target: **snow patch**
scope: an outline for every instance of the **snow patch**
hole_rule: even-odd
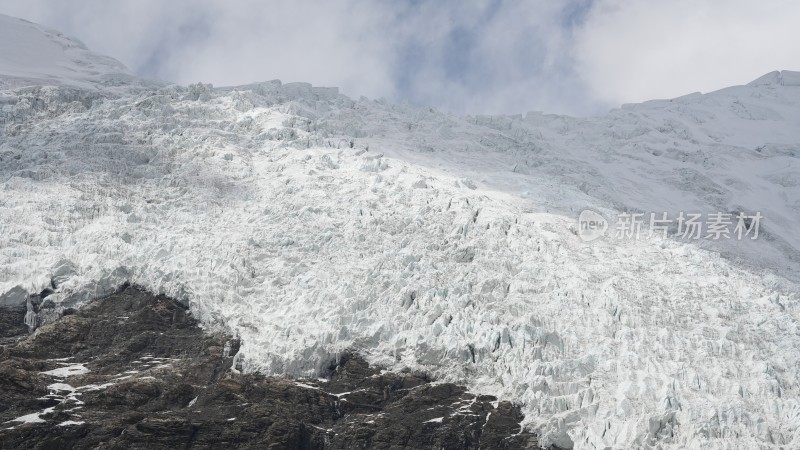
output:
[[[41,373],[52,377],[63,378],[89,373],[91,371],[82,364],[72,364],[66,366],[51,370],[42,372]]]

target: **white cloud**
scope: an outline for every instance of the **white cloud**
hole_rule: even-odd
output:
[[[529,1],[459,0],[388,2],[361,0],[188,1],[28,0],[24,2],[0,0],[0,12],[39,22],[80,38],[93,50],[113,56],[140,73],[184,84],[199,81],[228,85],[275,79],[341,87],[345,94],[413,101],[459,112],[480,113],[513,113],[534,110],[578,114],[596,113],[619,103],[669,97],[744,83],[771,70],[797,68],[800,58],[792,33],[800,13],[800,2],[776,0],[759,3],[742,0],[601,0]]]
[[[522,112],[532,109],[580,113],[592,100],[574,94],[581,80],[559,73],[570,68],[561,62],[568,51],[557,18],[562,8],[544,0],[525,2],[499,2],[488,0],[425,2],[380,2],[361,0],[334,0],[322,2],[306,0],[272,1],[243,0],[226,2],[149,0],[109,2],[102,0],[77,0],[69,3],[52,0],[29,0],[23,3],[0,0],[0,11],[51,26],[83,40],[93,50],[116,57],[137,72],[185,84],[202,80],[223,86],[279,78],[285,81],[306,81],[318,85],[338,86],[348,94],[422,103],[461,112]],[[459,42],[458,32],[468,39]]]
[[[800,2],[793,0],[752,1],[748,0],[673,0],[668,2],[641,0],[599,0],[595,4],[584,25],[576,35],[575,52],[579,71],[597,99],[616,103],[645,101],[654,98],[670,98],[698,91],[707,92],[728,86],[746,83],[772,70],[800,70],[800,48],[797,44],[797,27],[800,20]]]
[[[582,82],[571,74],[567,59],[569,49],[567,36],[558,19],[564,5],[546,1],[506,2],[470,1],[455,5],[450,2],[432,2],[404,11],[402,15],[402,25],[397,28],[394,41],[412,52],[395,65],[394,74],[404,75],[411,79],[409,89],[403,92],[415,101],[453,110],[484,113],[500,113],[523,112],[534,109],[563,112],[581,112],[591,102],[571,94],[581,91]]]
[[[24,3],[0,3],[1,11],[51,26],[82,39],[93,50],[118,58],[134,70],[184,84],[197,81],[212,82],[217,85],[241,84],[278,78],[288,81],[305,81],[323,85],[337,85],[360,94],[379,95],[389,90],[381,39],[369,39],[369,34],[378,35],[381,11],[367,3],[354,0],[324,2],[294,1],[267,2],[248,0],[235,2],[138,0],[134,2],[112,2],[93,0],[65,3],[47,0],[35,0]]]

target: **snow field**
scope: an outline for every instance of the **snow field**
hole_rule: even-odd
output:
[[[197,86],[94,101],[90,108],[65,108],[61,99],[72,91],[53,88],[37,113],[7,131],[2,145],[0,215],[4,227],[0,273],[3,293],[18,285],[37,293],[58,273],[59,289],[51,298],[68,306],[108,292],[125,280],[186,300],[207,326],[227,328],[244,339],[237,365],[242,370],[294,376],[314,376],[341,351],[357,348],[375,362],[394,369],[412,367],[523,403],[527,425],[542,431],[544,441],[578,448],[642,446],[730,448],[732,441],[755,447],[798,442],[796,297],[781,278],[749,273],[714,254],[683,243],[659,240],[582,242],[574,233],[574,218],[544,212],[533,201],[464,177],[456,164],[441,166],[381,155],[392,151],[385,138],[337,136],[336,124],[316,122],[298,114],[308,107],[307,97],[275,103],[275,91],[213,91]],[[550,195],[581,196],[580,191],[559,185]],[[327,103],[346,110],[339,97]],[[557,185],[543,178],[541,190]]]

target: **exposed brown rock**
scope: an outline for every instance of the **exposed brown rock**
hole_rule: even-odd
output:
[[[205,334],[182,304],[162,296],[153,296],[133,287],[99,300],[10,343],[8,339],[0,352],[0,448],[144,448],[217,447],[319,449],[375,448],[498,449],[536,448],[535,436],[520,429],[520,408],[489,396],[477,396],[451,383],[435,383],[423,375],[407,373],[383,373],[355,355],[343,355],[324,379],[290,380],[230,371],[239,343],[227,336]],[[71,366],[75,374],[59,376],[41,373]],[[37,423],[22,423],[14,419],[39,414]]]

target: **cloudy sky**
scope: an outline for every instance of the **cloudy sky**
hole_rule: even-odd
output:
[[[730,85],[743,84],[776,69],[800,70],[800,48],[796,31],[800,18],[800,2],[793,0],[394,0],[229,0],[118,0],[29,0],[23,1],[0,0],[0,12],[56,28],[83,41],[93,50],[113,56],[141,75],[187,84],[201,81],[220,86],[276,79],[340,87],[345,94],[430,105],[459,113],[515,113],[533,110],[591,116],[623,103],[678,96],[697,91],[707,92]]]

